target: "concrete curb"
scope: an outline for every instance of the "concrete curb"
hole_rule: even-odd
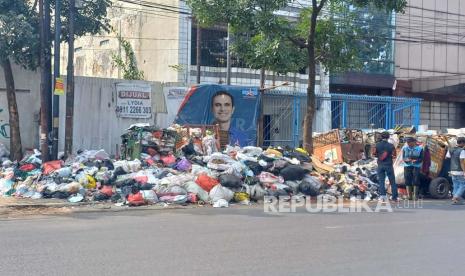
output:
[[[36,209],[49,209],[70,208],[72,213],[90,213],[101,212],[144,211],[176,210],[183,209],[192,209],[200,206],[197,205],[189,205],[185,206],[179,205],[169,205],[165,206],[155,205],[148,205],[135,207],[123,206],[116,206],[112,203],[102,203],[100,204],[93,202],[68,203],[64,202],[65,203],[36,203],[30,204],[26,203],[22,204],[11,204],[0,206],[0,211],[2,210],[11,213],[16,210],[29,209],[27,208]]]

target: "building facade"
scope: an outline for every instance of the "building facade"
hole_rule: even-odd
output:
[[[129,1],[114,1],[113,5],[109,12],[113,31],[109,34],[96,35],[79,38],[75,43],[75,72],[77,76],[94,76],[99,77],[122,78],[122,71],[113,64],[113,55],[119,55],[124,56],[124,49],[121,44],[119,37],[129,42],[135,54],[139,69],[144,72],[145,79],[150,81],[175,82],[187,85],[195,84],[197,75],[196,54],[197,27],[192,18],[191,11],[184,0],[149,0],[141,3]],[[227,28],[223,26],[215,26],[201,29],[201,83],[226,83]],[[308,77],[305,71],[280,75],[270,72],[265,72],[265,86],[289,83],[288,90],[306,90]],[[247,68],[239,61],[233,58],[231,73],[231,85],[243,85],[260,86],[260,71]],[[303,6],[309,5],[309,1],[305,0],[290,4],[285,10],[279,11],[283,16],[296,17]],[[62,57],[62,70],[66,70],[66,55]],[[65,45],[61,51],[68,52]],[[317,84],[321,81],[318,75]]]
[[[448,128],[454,128],[465,127],[465,2],[460,0],[409,0],[405,14],[398,14],[396,19],[395,62],[396,60],[395,75],[397,82],[395,95],[418,97],[424,99],[421,109],[421,122],[433,129],[444,130]]]

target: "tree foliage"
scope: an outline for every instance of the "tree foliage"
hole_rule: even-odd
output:
[[[124,59],[121,55],[113,54],[112,57],[114,65],[123,71],[123,78],[129,80],[144,80],[144,72],[138,69],[136,57],[130,42],[120,37],[118,38],[124,52]]]
[[[90,35],[97,34],[101,32],[109,32],[111,28],[110,20],[107,16],[108,7],[109,9],[112,4],[111,0],[94,0],[90,1],[83,1],[83,6],[77,10],[75,17],[74,31],[75,37],[80,37],[86,35]],[[61,0],[61,20],[62,24],[61,33],[61,39],[64,43],[68,40],[69,34],[68,28],[69,22],[69,0]],[[51,6],[54,10],[56,2],[55,0],[51,0]],[[54,32],[55,28],[52,21],[52,32]]]
[[[38,16],[37,11],[33,10],[31,1],[5,0],[0,0],[0,59],[3,60],[9,59],[22,66],[28,69],[35,69],[39,64],[39,33]]]
[[[251,67],[259,67],[265,64],[267,68],[275,68],[278,63],[283,71],[291,71],[292,65],[299,62],[299,57],[304,60],[308,70],[307,107],[304,122],[304,147],[312,153],[312,126],[314,113],[316,76],[315,66],[320,62],[326,70],[337,72],[363,68],[366,64],[365,58],[379,59],[382,54],[376,42],[375,34],[368,34],[368,29],[362,24],[352,24],[359,19],[354,11],[356,7],[374,7],[385,12],[402,12],[407,4],[407,0],[312,0],[310,6],[303,9],[297,19],[285,17],[279,12],[285,9],[293,0],[187,0],[188,4],[191,6],[197,21],[205,25],[224,23],[229,23],[235,35],[241,38],[235,44],[237,54]],[[297,53],[297,60],[290,58]]]
[[[308,57],[305,49],[308,45],[308,39],[312,7],[303,8],[297,19],[282,17],[277,11],[283,9],[292,1],[283,0],[187,0],[196,18],[203,26],[224,23],[230,23],[234,37],[232,51],[250,67],[255,69],[264,68],[281,73],[294,72],[308,65]],[[367,7],[378,8],[380,13],[386,13],[394,11],[402,11],[407,1],[401,0],[351,0],[347,1],[337,0],[327,0],[323,11],[320,12],[316,28],[315,47],[316,53],[315,62],[323,65],[326,70],[336,73],[351,70],[359,70],[365,67],[364,60],[379,58],[379,48],[390,38],[381,36],[373,39],[374,34],[370,33],[374,25],[380,27],[380,22],[370,21],[370,18],[360,18],[359,10],[353,7]]]
[[[10,132],[11,130],[10,146],[11,158],[17,160],[21,159],[22,154],[19,124],[19,117],[15,93],[14,76],[12,69],[11,63],[15,63],[26,69],[33,70],[37,69],[40,65],[40,38],[38,6],[38,1],[20,0],[0,0],[0,64],[3,68],[7,87],[7,97],[8,101]],[[101,31],[108,31],[110,26],[107,17],[107,9],[111,4],[111,0],[95,0],[91,1],[85,1],[83,8],[79,10],[75,19],[75,36],[78,37],[87,34],[95,34]],[[68,30],[69,14],[69,0],[62,0],[62,15],[61,20],[63,23],[61,41],[67,41],[69,34]],[[52,10],[56,1],[51,0]]]

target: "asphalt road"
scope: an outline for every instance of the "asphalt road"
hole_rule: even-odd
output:
[[[81,213],[66,216],[0,220],[0,275],[215,275],[427,275],[464,275],[465,237],[465,206],[455,206],[442,202],[424,203],[423,209],[398,209],[391,213],[365,213],[311,214],[304,212],[289,214],[265,214],[262,208],[234,208],[224,209],[200,208],[183,210],[137,211],[110,213]]]

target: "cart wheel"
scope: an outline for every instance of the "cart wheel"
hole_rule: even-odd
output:
[[[446,178],[440,177],[439,177],[432,180],[429,185],[429,192],[432,197],[436,199],[444,199],[448,198],[451,190],[451,186],[449,182]]]

